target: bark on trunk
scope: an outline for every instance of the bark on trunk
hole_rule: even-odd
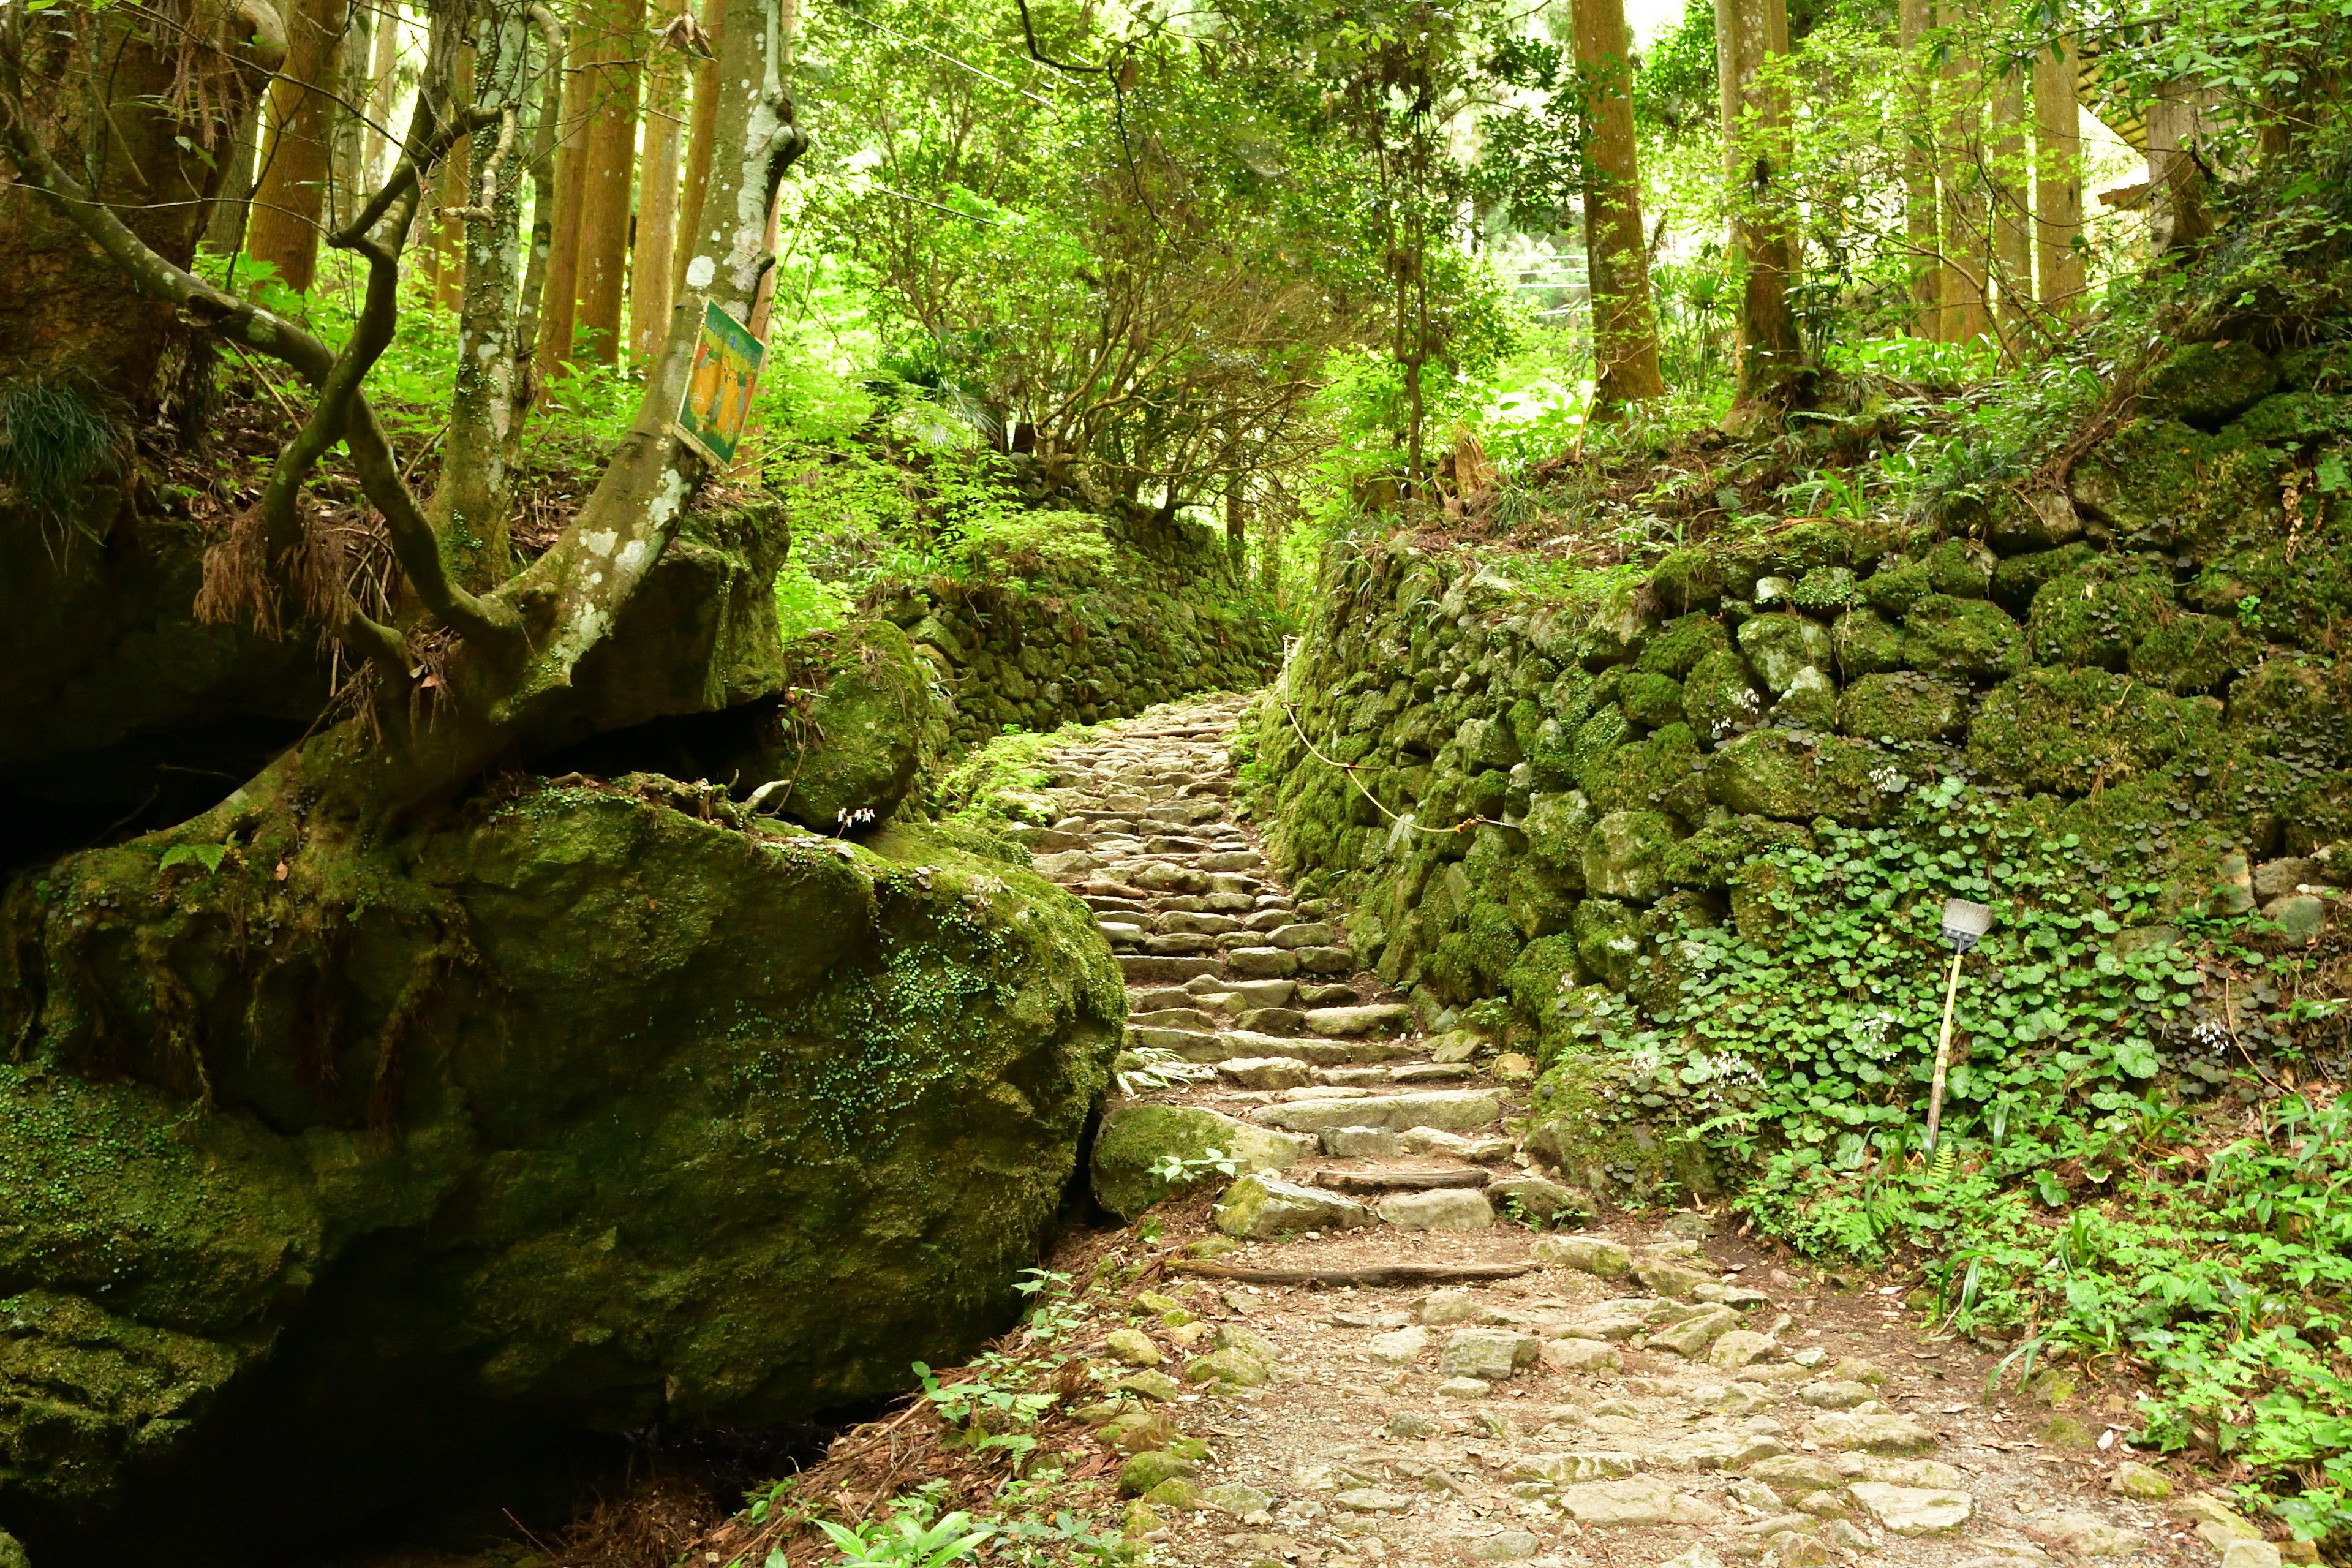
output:
[[[1738,402],[1751,403],[1771,395],[1801,367],[1801,350],[1788,293],[1798,262],[1791,199],[1780,178],[1788,160],[1789,117],[1785,81],[1773,63],[1788,55],[1787,0],[1716,0],[1721,126],[1725,148],[1727,178],[1734,211],[1730,240],[1733,253],[1745,263],[1746,284],[1741,305],[1737,384]]]
[[[698,59],[693,66],[694,104],[686,169],[680,195],[671,285],[672,300],[685,300],[689,289],[686,274],[695,238],[699,230],[711,161],[719,92],[715,59]],[[721,49],[720,22],[710,17],[718,10],[716,0],[705,0],[706,37],[715,55]]]
[[[575,25],[570,29],[559,144],[555,161],[553,210],[549,226],[549,254],[541,303],[541,329],[535,353],[535,377],[541,384],[552,379],[561,364],[572,362],[576,321],[577,289],[588,117],[587,96],[594,85],[595,37],[588,28]]]
[[[656,47],[647,61],[644,150],[639,170],[637,213],[630,283],[631,361],[650,359],[667,336],[673,299],[672,275],[676,244],[679,162],[685,100],[684,57],[675,47]],[[664,24],[687,14],[686,0],[661,0]]]
[[[606,57],[598,68],[593,88],[595,110],[587,137],[579,254],[577,329],[591,335],[583,358],[608,365],[618,360],[636,146],[639,40],[645,16],[644,0],[608,0],[593,14],[605,28]]]
[[[19,61],[6,70],[0,121],[22,110],[27,129],[69,153],[105,200],[120,206],[131,234],[178,266],[192,264],[221,181],[235,166],[237,129],[254,124],[258,99],[285,54],[285,39],[275,9],[205,0],[185,16],[188,55],[153,36],[128,8],[17,12]],[[159,398],[158,369],[184,344],[187,333],[172,301],[132,293],[117,265],[96,248],[73,217],[26,188],[0,195],[0,251],[11,268],[0,295],[0,381],[79,372],[143,416]],[[175,85],[198,89],[184,116],[171,112]],[[106,135],[94,135],[84,105],[103,103]],[[14,182],[22,173],[0,153],[0,174]]]
[[[430,216],[431,247],[430,265],[436,307],[460,312],[465,305],[467,249],[464,220],[448,215],[454,209],[468,205],[471,174],[471,144],[461,141],[444,162]],[[469,44],[460,51],[457,68],[456,100],[463,105],[475,102],[475,51]]]
[[[287,16],[288,55],[270,100],[271,135],[265,148],[247,236],[247,250],[256,260],[270,264],[284,285],[299,291],[310,289],[314,279],[320,232],[327,212],[327,190],[338,82],[335,70],[336,51],[348,19],[346,0],[290,0]]]
[[[1575,53],[1586,96],[1587,143],[1584,152],[1584,228],[1594,327],[1596,374],[1593,416],[1608,419],[1624,405],[1664,394],[1648,273],[1631,90],[1631,57],[1622,0],[1575,0],[1574,17]]]
[[[1223,487],[1224,520],[1228,556],[1237,580],[1241,578],[1245,563],[1247,531],[1247,516],[1244,479],[1238,472],[1227,475]]]
[[[330,191],[331,228],[346,226],[366,199],[364,156],[368,129],[367,108],[373,96],[373,68],[378,37],[385,31],[373,5],[362,0],[353,5],[338,52],[337,64],[339,107],[332,124]]]
[[[2084,261],[2077,244],[2083,222],[2080,114],[2074,40],[2063,43],[2063,54],[2046,48],[2036,58],[2032,86],[2036,139],[2035,201],[2038,297],[2044,310],[2060,318],[2072,313],[2085,288]]]
[[[1944,196],[1942,275],[1939,287],[1943,302],[1943,342],[1962,342],[1983,338],[1989,331],[1987,289],[1990,245],[1981,183],[1981,83],[1972,40],[1973,18],[1964,6],[1943,5],[1941,21],[1960,34],[1949,49],[1940,85],[1945,110],[1937,145]]]
[[[2147,115],[2149,232],[2151,250],[2158,254],[2197,244],[2210,232],[2211,222],[2205,200],[2205,178],[2193,153],[2200,135],[2202,116],[2213,95],[2179,79],[2162,85]]]
[[[509,435],[519,415],[516,375],[517,291],[525,151],[519,138],[528,81],[529,0],[505,0],[486,8],[470,64],[478,76],[478,106],[500,110],[501,121],[475,134],[470,166],[480,171],[458,211],[444,215],[466,240],[457,370],[440,479],[425,512],[440,542],[442,558],[450,578],[472,593],[487,594],[505,579],[510,567]]]
[[[221,160],[221,174],[208,210],[203,237],[205,247],[218,255],[233,255],[243,247],[255,184],[265,94],[256,94],[239,119],[234,136]]]
[[[1995,136],[1987,170],[1992,220],[1994,285],[1997,291],[1999,331],[2003,350],[2012,360],[2023,353],[2031,323],[2032,258],[2025,132],[2025,80],[2011,70],[1994,85],[1991,108]]]
[[[1903,162],[1906,202],[1905,225],[1911,268],[1912,335],[1933,339],[1939,334],[1942,297],[1936,169],[1929,145],[1933,128],[1933,79],[1924,41],[1931,25],[1932,0],[1899,0],[1899,32],[1905,94],[1906,146]]]
[[[366,127],[362,155],[361,187],[363,197],[383,181],[385,154],[390,142],[390,120],[395,107],[399,55],[404,26],[398,0],[381,0],[375,21],[374,52],[371,70]]]

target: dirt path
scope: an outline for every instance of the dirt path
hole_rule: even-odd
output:
[[[2045,1446],[2031,1415],[1980,1404],[1991,1359],[1962,1342],[1927,1339],[1885,1279],[1844,1292],[1728,1235],[1719,1215],[1599,1215],[1576,1229],[1533,1231],[1513,1216],[1575,1208],[1575,1194],[1545,1179],[1510,1137],[1522,1065],[1478,1059],[1461,1037],[1420,1038],[1405,1009],[1357,968],[1327,910],[1293,900],[1231,810],[1226,739],[1245,699],[1220,696],[1158,709],[1055,758],[1061,821],[1031,836],[1041,868],[1089,902],[1129,973],[1133,1046],[1156,1046],[1216,1069],[1213,1079],[1146,1096],[1298,1135],[1297,1162],[1224,1193],[1223,1236],[1203,1203],[1165,1205],[1144,1222],[1214,1268],[1325,1270],[1394,1263],[1526,1265],[1526,1273],[1464,1287],[1306,1288],[1181,1275],[1137,1296],[1131,1333],[1110,1337],[1133,1373],[1080,1414],[1120,1458],[1127,1492],[1151,1488],[1127,1518],[1176,1564],[1441,1563],[1467,1560],[1570,1564],[1872,1562],[2023,1567],[2073,1558],[2214,1560],[2177,1511],[2108,1492],[2125,1447]],[[2232,1557],[2228,1568],[2276,1568],[2268,1546]]]

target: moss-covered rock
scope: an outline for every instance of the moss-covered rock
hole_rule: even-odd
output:
[[[1937,591],[1926,563],[1903,553],[1884,557],[1874,573],[1862,583],[1861,593],[1865,603],[1883,616],[1899,621],[1918,600]]]
[[[2278,384],[2277,364],[2249,342],[2234,341],[2190,342],[2178,346],[2143,379],[2139,393],[2144,405],[2205,429],[2216,429],[2262,401]]]
[[[1988,775],[2038,791],[2074,795],[2125,780],[2176,755],[2220,749],[2221,704],[2209,698],[2177,699],[2135,679],[2094,668],[2059,670],[2028,669],[1986,696],[1969,726],[1968,753],[1971,764]]]
[[[1913,605],[1905,621],[1904,662],[1911,669],[1966,681],[1990,682],[2002,679],[2023,665],[2028,649],[2022,630],[1995,605],[1982,599],[1965,599],[1939,594],[1925,596]]]
[[[1668,879],[1679,887],[1710,890],[1726,889],[1738,869],[1751,858],[1780,846],[1811,850],[1815,839],[1807,827],[1755,815],[1738,816],[1719,808],[1696,833],[1677,842],[1668,860]]]
[[[1665,675],[1636,670],[1626,675],[1620,683],[1620,704],[1626,715],[1636,722],[1653,729],[1684,721],[1681,682]]]
[[[1832,629],[1832,646],[1839,672],[1849,680],[1860,676],[1898,669],[1903,667],[1902,632],[1874,609],[1860,606],[1840,616]]]
[[[1874,746],[1825,735],[1803,740],[1788,731],[1774,730],[1750,733],[1718,749],[1707,766],[1707,785],[1711,798],[1736,812],[1798,822],[1825,816],[1851,825],[1876,823],[1889,816],[1900,791],[1900,780]]]
[[[1749,667],[1774,696],[1785,692],[1804,669],[1825,670],[1832,667],[1833,653],[1828,629],[1809,616],[1791,613],[1759,615],[1745,622],[1738,631],[1738,643]]]
[[[1996,554],[1983,545],[1964,538],[1944,539],[1924,553],[1922,563],[1931,594],[1966,599],[1985,598],[1998,563]]]
[[[2112,670],[2124,670],[2132,649],[2167,617],[2175,605],[2169,574],[2137,557],[2100,557],[2068,574],[2051,578],[2034,597],[2027,623],[2032,653],[2036,662],[2062,666],[2095,666]]]
[[[1643,955],[1643,926],[1636,910],[1618,900],[1589,896],[1577,906],[1573,928],[1579,968],[1617,991],[1622,991],[1632,983],[1635,963]]]
[[[1106,1111],[1096,1135],[1090,1159],[1091,1185],[1097,1203],[1124,1220],[1132,1220],[1178,1188],[1154,1168],[1170,1156],[1192,1163],[1204,1173],[1213,1152],[1246,1172],[1280,1170],[1313,1152],[1313,1141],[1250,1124],[1201,1108],[1129,1103]]]
[[[793,820],[825,833],[866,832],[894,816],[925,773],[936,763],[947,726],[928,663],[917,657],[907,636],[887,620],[859,622],[827,638],[822,655],[825,673],[804,718],[788,721],[786,741],[769,756],[765,772],[784,785],[782,811]],[[746,777],[740,787],[748,790],[765,780]]]
[[[1739,654],[1726,647],[1702,657],[1684,681],[1683,709],[1687,722],[1696,733],[1714,744],[1760,721],[1766,707],[1748,666]]]
[[[2089,544],[2077,542],[2057,549],[2011,555],[2000,562],[1994,574],[1990,589],[1990,597],[2012,616],[2022,620],[2030,614],[2034,598],[2043,585],[2053,579],[2081,569],[2098,557],[2098,552]]]
[[[1636,663],[1638,669],[1680,680],[1706,656],[1728,647],[1728,636],[1720,619],[1711,614],[1685,615],[1664,625],[1643,647]]]
[[[163,865],[162,843],[138,842],[68,858],[5,905],[5,1029],[24,1058],[0,1073],[0,1167],[12,1197],[0,1262],[16,1310],[0,1360],[0,1510],[32,1545],[195,1542],[233,1531],[242,1552],[391,1506],[427,1479],[500,1458],[523,1434],[673,1421],[766,1423],[904,1388],[911,1356],[950,1361],[1002,1329],[1018,1310],[1013,1285],[1056,1211],[1120,1035],[1122,980],[1082,905],[1033,876],[895,826],[863,847],[740,816],[710,792],[641,777],[613,785],[527,785],[451,822],[363,838],[300,806],[294,784],[240,797],[201,830],[239,845],[216,868]]]
[[[1848,687],[1839,697],[1839,728],[1847,735],[1892,743],[1942,740],[1960,732],[1968,720],[1968,692],[1955,682],[1910,672],[1868,675]]]
[[[2213,693],[2262,658],[2262,647],[2231,619],[2177,611],[2159,619],[2131,648],[2125,666],[2132,675],[2183,696]]]
[[[1620,809],[1604,816],[1591,831],[1582,857],[1584,887],[1589,894],[1647,904],[1667,887],[1669,864],[1678,836],[1674,819],[1660,812]]]
[[[1831,730],[1837,726],[1838,689],[1829,675],[1816,667],[1801,670],[1769,712],[1769,721],[1781,728]]]
[[[1672,724],[1633,744],[1620,746],[1590,761],[1580,773],[1584,790],[1595,811],[1603,814],[1619,810],[1661,810],[1694,822],[1704,814],[1707,799],[1701,755],[1695,734],[1686,724]]]
[[[1590,803],[1580,791],[1565,794],[1532,796],[1521,826],[1531,856],[1549,867],[1560,869],[1576,868],[1580,876],[1585,840],[1595,816]]]

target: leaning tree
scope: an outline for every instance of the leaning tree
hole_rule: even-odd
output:
[[[247,801],[293,796],[356,826],[391,822],[464,788],[495,761],[544,750],[604,727],[593,690],[576,679],[591,653],[625,667],[637,653],[611,644],[708,474],[705,459],[672,430],[707,301],[746,321],[770,257],[770,215],[781,180],[805,146],[786,83],[793,6],[778,0],[724,0],[709,180],[669,325],[632,423],[571,525],[537,558],[520,561],[508,540],[517,442],[530,405],[562,76],[562,28],[546,6],[525,0],[430,0],[420,86],[392,174],[323,244],[358,258],[365,281],[351,329],[340,343],[196,270],[195,246],[225,138],[286,57],[285,26],[268,0],[78,0],[45,7],[14,0],[0,7],[0,145],[17,183],[0,220],[0,253],[43,270],[52,287],[5,307],[15,342],[50,344],[52,366],[94,368],[114,395],[153,408],[158,359],[177,338],[280,362],[310,390],[299,429],[276,455],[259,499],[207,553],[196,613],[281,633],[323,629],[357,674],[345,687],[341,719],[286,751],[239,795]],[[368,379],[396,330],[404,248],[437,167],[467,138],[471,180],[463,206],[467,278],[446,444],[433,492],[420,496],[368,395]],[[304,501],[304,486],[340,446],[383,524],[397,579],[364,586]],[[534,189],[535,232],[521,233],[525,188]]]

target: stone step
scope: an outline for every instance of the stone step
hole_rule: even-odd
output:
[[[1318,1184],[1347,1191],[1431,1190],[1448,1188],[1484,1188],[1489,1184],[1490,1173],[1481,1167],[1441,1169],[1412,1169],[1379,1168],[1359,1171],[1323,1169],[1314,1173]]]
[[[1128,1020],[1130,1027],[1171,1029],[1213,1035],[1221,1027],[1222,1020],[1213,1015],[1198,1008],[1188,1006],[1175,1006],[1143,1012],[1130,1011]]]
[[[1425,1127],[1457,1133],[1494,1124],[1501,1116],[1503,1100],[1498,1090],[1437,1091],[1335,1100],[1310,1100],[1261,1107],[1250,1113],[1249,1121],[1292,1132],[1318,1132],[1327,1128],[1355,1126],[1385,1127],[1400,1131]]]
[[[1223,967],[1219,960],[1212,957],[1164,956],[1142,954],[1118,954],[1118,959],[1126,980],[1130,984],[1180,984],[1195,976],[1218,974]]]

